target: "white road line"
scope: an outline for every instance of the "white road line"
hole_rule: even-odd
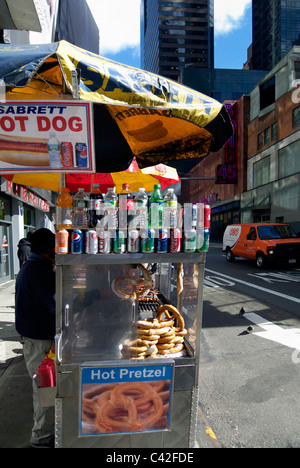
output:
[[[254,313],[248,313],[244,315],[246,319],[260,327],[266,331],[262,332],[257,332],[253,334],[258,336],[272,341],[297,350],[300,350],[300,329],[284,329],[275,324],[271,322],[266,321],[265,319]]]
[[[205,271],[228,279],[238,283],[246,285],[246,286],[254,288],[282,298],[298,303],[300,303],[300,299],[280,293],[276,291],[273,291],[263,287],[256,285],[252,284],[252,283],[237,279],[228,275],[225,275],[221,273],[205,268]]]

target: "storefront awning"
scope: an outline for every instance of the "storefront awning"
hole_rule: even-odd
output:
[[[37,11],[33,0],[0,0],[0,29],[26,30],[30,31],[41,32],[42,30]]]

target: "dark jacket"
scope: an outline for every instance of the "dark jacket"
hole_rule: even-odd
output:
[[[31,250],[31,243],[25,238],[24,238],[20,240],[18,244],[18,249],[17,253],[20,264],[20,268],[21,268],[22,264],[27,260],[30,254]]]
[[[16,280],[15,309],[15,323],[17,332],[22,336],[29,338],[43,340],[53,340],[55,333],[55,273],[53,270],[53,265],[43,257],[35,253],[31,253],[28,259],[21,269]]]

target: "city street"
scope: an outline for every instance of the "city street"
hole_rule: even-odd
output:
[[[300,448],[300,418],[299,397],[300,375],[300,269],[276,267],[260,271],[253,262],[243,259],[237,259],[234,263],[228,264],[220,248],[211,248],[207,255],[204,291],[204,308],[201,353],[200,390],[200,414],[213,445],[225,448]]]

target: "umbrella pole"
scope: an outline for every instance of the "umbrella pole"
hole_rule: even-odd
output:
[[[90,194],[92,192],[93,188],[95,174],[93,172],[91,175],[91,179]]]
[[[60,189],[63,188],[67,187],[66,186],[66,175],[65,173],[61,173],[60,176]]]

